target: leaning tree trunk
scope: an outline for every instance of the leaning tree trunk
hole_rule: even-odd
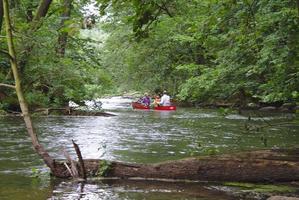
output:
[[[21,85],[21,81],[19,77],[18,68],[15,50],[14,48],[12,31],[10,19],[9,12],[8,0],[3,0],[3,6],[5,21],[6,34],[8,47],[10,58],[11,67],[13,74],[13,75],[15,82],[15,88],[18,99],[22,113],[28,133],[32,141],[33,146],[36,151],[42,158],[47,165],[51,170],[54,170],[54,162],[52,158],[50,156],[45,150],[39,142],[33,126],[32,123],[28,107],[22,91]]]
[[[2,28],[3,16],[3,2],[0,0],[0,35],[1,33]]]
[[[39,6],[37,10],[36,14],[33,20],[35,21],[39,21],[42,17],[45,17],[49,9],[50,5],[52,2],[52,0],[41,0],[39,4]]]

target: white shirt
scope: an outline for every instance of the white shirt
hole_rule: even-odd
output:
[[[166,95],[168,94],[163,94],[163,96],[161,98],[160,105],[165,106],[170,106],[171,105],[170,100],[170,96]]]

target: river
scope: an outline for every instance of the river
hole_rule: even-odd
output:
[[[108,99],[102,99],[103,107],[106,111],[117,115],[112,117],[90,116],[86,117],[52,116],[37,116],[33,118],[40,140],[51,155],[58,159],[64,159],[62,149],[66,149],[75,159],[75,153],[71,143],[72,138],[79,145],[84,158],[100,158],[109,160],[136,163],[154,163],[162,161],[173,160],[195,155],[205,155],[219,153],[227,153],[248,150],[271,148],[285,148],[296,147],[299,143],[299,130],[298,115],[292,114],[270,113],[248,113],[241,115],[234,113],[224,115],[216,110],[193,108],[178,108],[176,112],[132,110],[130,106],[131,99],[115,97]],[[207,200],[216,199],[234,199],[226,190],[218,190],[222,187],[216,183],[179,183],[154,181],[96,180],[90,180],[84,183],[50,178],[49,171],[32,149],[30,140],[25,131],[23,119],[19,117],[0,116],[0,199],[12,199],[16,200],[27,199],[132,199],[140,200],[145,199],[203,199]]]

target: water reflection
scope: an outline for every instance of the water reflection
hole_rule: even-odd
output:
[[[9,173],[4,173],[0,172],[0,199],[3,200],[9,200],[13,199],[20,200],[35,199],[39,200],[46,199],[52,196],[53,185],[50,182],[48,178],[41,179],[30,177],[30,175],[25,173],[24,174],[11,172]]]
[[[85,183],[83,182],[79,183],[75,182],[61,182],[56,183],[52,194],[51,199],[62,199],[73,200],[86,199],[91,200],[95,199],[99,200],[114,199],[133,199],[137,200],[146,199],[161,199],[165,200],[182,199],[203,199],[209,199],[228,200],[234,198],[225,193],[220,191],[209,189],[207,184],[193,183],[171,182],[148,181],[136,180],[103,180],[101,181],[89,181]]]
[[[153,111],[154,113],[154,117],[155,117],[162,120],[165,119],[171,118],[171,117],[175,116],[175,111]]]

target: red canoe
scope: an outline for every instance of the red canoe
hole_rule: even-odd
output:
[[[172,111],[176,110],[176,106],[172,106],[174,105],[170,106],[158,106],[154,107],[154,110],[167,111]],[[132,105],[133,109],[149,110],[150,108],[150,106],[146,106],[137,102],[132,102]]]
[[[150,106],[146,106],[137,102],[132,102],[132,105],[133,109],[137,109],[148,110],[150,109]]]
[[[173,106],[160,106],[154,107],[154,110],[159,110],[164,111],[162,110],[167,111],[172,111],[176,110],[176,106],[172,105]]]

